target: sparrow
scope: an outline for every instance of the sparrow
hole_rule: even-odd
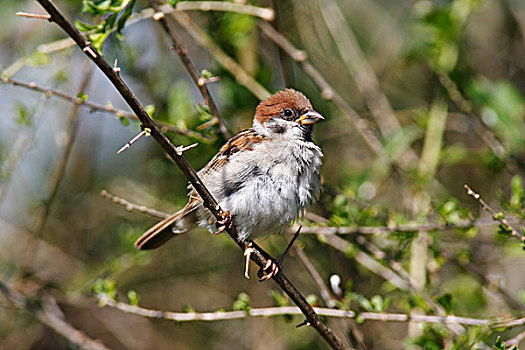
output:
[[[198,194],[190,185],[189,201],[182,209],[158,223],[143,234],[134,244],[141,250],[156,249],[173,237],[187,231],[197,225],[205,227],[213,233],[219,233],[230,227],[232,220],[237,228],[239,240],[252,239],[262,235],[281,231],[299,217],[318,196],[320,191],[320,173],[322,150],[312,141],[313,125],[325,118],[314,110],[310,101],[303,93],[292,89],[287,89],[278,92],[259,103],[256,109],[252,127],[242,131],[226,142],[206,166],[197,173],[200,178],[221,207],[226,212],[225,219],[218,222],[212,214],[204,207]],[[220,231],[214,232],[215,226]]]

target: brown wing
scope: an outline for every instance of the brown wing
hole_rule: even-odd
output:
[[[204,176],[209,173],[218,170],[225,164],[229,157],[236,153],[247,150],[249,151],[253,150],[254,145],[264,140],[265,136],[259,134],[253,129],[247,129],[240,132],[225,143],[214,157],[204,168],[199,171],[199,175]]]
[[[142,250],[153,249],[157,248],[176,235],[172,230],[172,226],[177,222],[183,219],[188,215],[192,213],[197,209],[201,202],[200,198],[193,188],[190,193],[190,199],[187,205],[182,209],[156,224],[147,231],[135,242],[135,246]],[[209,173],[220,169],[226,162],[230,156],[236,153],[247,150],[252,150],[254,145],[264,139],[264,136],[257,133],[252,129],[247,129],[239,133],[224,144],[218,153],[203,169],[198,172],[199,176],[204,177]]]

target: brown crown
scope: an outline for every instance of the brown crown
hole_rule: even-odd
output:
[[[301,112],[305,112],[313,109],[310,100],[302,93],[292,89],[288,89],[279,91],[261,102],[259,104],[256,109],[255,120],[259,121],[262,124],[276,116],[284,109],[287,108],[293,109]]]

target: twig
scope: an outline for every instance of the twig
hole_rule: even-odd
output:
[[[202,84],[203,77],[196,68],[188,54],[188,51],[182,41],[176,37],[175,33],[170,26],[165,16],[165,14],[156,0],[149,0],[149,3],[156,12],[154,19],[160,23],[172,42],[173,47],[177,52],[184,66],[192,79],[200,91],[205,101],[205,103],[210,109],[211,114],[218,120],[219,129],[225,138],[228,139],[232,137],[232,135],[223,117],[210,93],[208,88],[205,83]]]
[[[57,307],[55,302],[53,306],[43,298],[42,303],[37,303],[27,298],[21,294],[10,288],[7,285],[0,281],[0,290],[9,301],[18,308],[27,310],[29,312],[40,322],[64,338],[70,343],[76,347],[86,350],[109,350],[101,341],[91,339],[83,332],[75,328],[64,320],[58,315],[56,313]]]
[[[454,223],[412,223],[391,225],[379,226],[340,226],[336,227],[318,226],[303,226],[301,233],[304,234],[342,235],[352,235],[356,234],[363,235],[373,235],[388,234],[400,232],[417,232],[421,230],[426,231],[443,231],[455,229],[466,229],[474,227],[480,227],[493,226],[495,222],[491,219],[478,219],[474,220],[460,220]],[[513,222],[518,222],[518,218],[511,218],[507,220]]]
[[[493,210],[481,197],[478,193],[474,192],[466,183],[464,187],[466,190],[468,195],[472,197],[478,201],[483,209],[488,212],[491,216],[493,220],[499,222],[501,226],[509,236],[516,238],[522,242],[525,242],[525,236],[512,227],[504,216],[502,212],[498,213]]]
[[[208,51],[215,60],[233,75],[238,83],[246,88],[261,100],[269,96],[271,94],[251,76],[244,68],[228,55],[218,46],[212,40],[186,13],[180,12],[173,12],[173,16],[177,21],[194,39],[198,44]]]
[[[148,137],[150,130],[146,128],[139,133],[139,134],[134,137],[123,146],[117,151],[117,154],[119,154],[128,149],[137,141],[144,136]]]
[[[50,97],[55,96],[72,103],[89,107],[91,110],[109,113],[116,116],[137,121],[138,119],[134,113],[114,108],[110,103],[103,105],[78,97],[72,96],[54,89],[41,86],[33,82],[28,83],[5,77],[0,77],[0,81],[4,83],[19,87],[25,88],[44,93],[46,97]],[[169,131],[195,138],[201,139],[203,138],[201,134],[190,130],[185,130],[178,128],[173,125],[158,120],[154,122],[160,126],[163,131]]]
[[[473,128],[476,133],[489,147],[496,156],[501,159],[505,156],[506,152],[505,148],[492,131],[482,122],[477,114],[475,114],[471,103],[463,97],[459,89],[456,84],[447,73],[440,73],[438,76],[440,82],[447,92],[449,96],[459,109],[468,115],[471,119]]]
[[[525,340],[525,331],[518,334],[518,335],[506,341],[505,342],[505,347],[511,349],[512,346],[519,346],[519,344],[524,338]],[[516,350],[518,350],[517,347]]]
[[[23,12],[19,11],[20,12],[16,12],[16,15],[28,18],[44,19],[48,20],[50,19],[50,15],[46,14],[36,14]]]
[[[335,299],[320,274],[310,260],[301,247],[297,243],[294,248],[296,255],[316,284],[318,286],[321,296],[328,307],[331,308],[335,306]]]
[[[97,65],[113,84],[140,120],[145,128],[149,128],[152,136],[162,147],[179,167],[202,199],[204,207],[208,209],[216,219],[220,220],[224,217],[224,213],[216,201],[183,156],[178,154],[176,149],[169,139],[158,129],[132,92],[122,79],[105,60],[101,55],[88,55]],[[333,349],[344,349],[342,343],[315,312],[305,299],[284,275],[282,271],[272,278],[301,310],[310,323]],[[49,0],[37,0],[51,16],[51,20],[61,27],[77,44],[86,53],[85,47],[91,48],[91,44],[86,39],[58,10]],[[243,251],[251,245],[255,248],[255,252],[251,254],[251,258],[259,267],[266,266],[269,255],[252,242],[241,240],[238,235],[235,224],[227,231]]]
[[[155,218],[164,219],[168,218],[169,214],[153,209],[147,207],[142,205],[138,205],[130,202],[122,198],[113,195],[106,190],[101,190],[100,195],[106,199],[111,201],[124,207],[129,211],[136,211],[150,216]]]
[[[219,311],[202,313],[196,312],[174,312],[149,309],[117,301],[107,297],[102,297],[100,300],[102,306],[107,306],[112,307],[124,312],[148,318],[159,319],[165,319],[180,322],[205,321],[214,321],[240,319],[251,317],[272,317],[284,315],[300,315],[303,313],[296,307],[288,306],[261,308],[251,308],[249,312],[243,310],[235,311]],[[345,310],[326,308],[313,308],[320,316],[352,319],[358,316],[365,320],[387,322],[406,322],[427,323],[450,324],[459,324],[467,326],[486,326],[496,328],[504,328],[520,326],[525,324],[525,318],[507,320],[472,318],[453,315],[438,316],[434,315],[413,315],[397,313],[390,313],[382,312],[378,313],[368,312],[361,312],[357,313],[351,310]]]
[[[274,18],[274,11],[270,8],[265,8],[232,2],[218,1],[192,1],[190,2],[178,2],[176,5],[175,10],[180,11],[189,11],[193,10],[208,11],[218,11],[235,12],[255,16],[267,21],[272,21]]]

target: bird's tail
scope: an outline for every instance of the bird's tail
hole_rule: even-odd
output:
[[[145,232],[135,243],[136,247],[141,250],[146,250],[158,248],[160,246],[176,235],[186,232],[191,226],[195,220],[194,216],[196,207],[189,202],[184,208],[158,223]]]

